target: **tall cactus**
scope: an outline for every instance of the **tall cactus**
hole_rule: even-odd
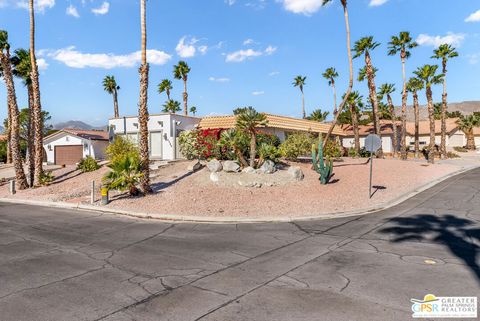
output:
[[[323,138],[321,133],[319,139],[318,147],[313,144],[312,147],[312,158],[313,166],[315,171],[320,174],[320,181],[322,185],[328,184],[331,177],[333,173],[333,162],[328,155],[324,161],[323,154]]]

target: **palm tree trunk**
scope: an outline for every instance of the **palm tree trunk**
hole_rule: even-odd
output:
[[[446,75],[447,71],[446,67],[446,63],[447,62],[443,61],[443,71],[444,75],[443,80],[443,89],[442,100],[441,121],[441,144],[440,149],[441,159],[446,159],[447,157],[446,146],[446,130],[447,132],[446,124],[447,102],[447,90]]]
[[[379,115],[378,106],[378,100],[376,90],[374,71],[372,64],[370,54],[366,50],[365,55],[366,70],[367,74],[369,91],[371,104],[372,104],[372,109],[374,125],[374,130],[375,134],[381,136],[381,131]],[[382,158],[383,156],[383,150],[381,146],[377,153],[377,157]]]
[[[147,40],[146,27],[146,0],[141,0],[140,4],[141,10],[141,29],[142,37],[141,42],[142,64],[139,69],[140,77],[140,86],[139,109],[139,130],[140,134],[139,141],[140,156],[142,164],[142,171],[141,186],[144,193],[151,193],[152,191],[150,184],[149,158],[148,131],[148,121],[149,117],[147,101],[148,101],[148,86],[149,66],[147,62],[146,49]]]
[[[355,106],[351,106],[351,109],[352,125],[354,133],[354,143],[356,154],[359,155],[360,153],[360,141],[359,128],[358,117],[357,112]]]
[[[7,111],[8,115],[7,120],[7,126],[6,130],[7,138],[7,148],[6,163],[8,164],[12,163],[11,150],[11,114],[9,106],[9,104],[7,101]]]
[[[27,127],[27,132],[28,166],[28,178],[30,187],[34,187],[35,167],[35,154],[34,141],[33,118],[33,110],[34,104],[33,89],[31,85],[28,85],[27,89],[28,93],[28,106],[29,110]]]
[[[28,188],[27,180],[25,175],[22,161],[22,157],[20,149],[19,120],[19,114],[12,72],[11,68],[10,55],[8,49],[6,54],[0,53],[0,58],[3,69],[3,77],[7,88],[8,106],[11,117],[11,121],[9,125],[10,129],[10,134],[11,156],[15,172],[16,185],[19,190],[22,190]]]
[[[414,91],[413,94],[414,105],[415,123],[415,158],[419,158],[420,149],[419,142],[419,106],[418,95],[416,91]]]
[[[253,168],[255,168],[256,149],[256,134],[255,132],[251,132],[250,151],[250,155],[249,166]]]
[[[401,157],[402,161],[407,159],[406,136],[406,119],[407,97],[407,83],[405,67],[405,58],[403,52],[402,54],[402,67],[403,81],[402,104],[402,123],[401,136],[400,149]]]
[[[353,64],[351,50],[351,38],[350,31],[349,18],[347,6],[346,2],[342,2],[344,10],[344,15],[346,28],[347,42],[347,51],[349,63],[349,84],[345,95],[340,105],[332,123],[326,135],[324,140],[323,149],[325,149],[327,143],[338,121],[338,118],[342,111],[351,93],[353,86]]]
[[[335,117],[338,112],[337,107],[337,97],[335,83],[332,79],[333,96],[334,98],[334,111],[333,113]]]
[[[301,90],[302,96],[302,113],[303,119],[307,119],[306,118],[305,103],[304,94],[303,90]]]
[[[118,94],[117,89],[115,89],[113,94],[114,104],[114,116],[115,118],[119,118],[119,114],[118,99]]]
[[[185,78],[184,83],[184,91],[183,95],[184,105],[184,115],[187,116],[188,116],[188,98],[187,85],[187,81]]]
[[[166,92],[168,101],[172,100],[171,99],[170,94],[170,90],[167,89]]]
[[[434,163],[435,145],[435,124],[434,107],[432,95],[432,91],[430,86],[427,86],[426,90],[426,94],[428,103],[428,108],[430,127],[430,140],[428,156],[428,162],[432,164]]]
[[[390,112],[392,116],[392,121],[393,141],[393,157],[397,157],[398,139],[397,123],[396,116],[395,108],[393,102],[393,101],[390,95],[387,95],[387,98]]]
[[[35,53],[35,21],[34,2],[33,0],[29,0],[30,26],[30,55],[32,72],[31,73],[31,77],[33,92],[33,114],[34,140],[34,145],[35,153],[34,158],[35,168],[34,185],[39,187],[43,171],[43,156],[44,152],[43,145],[43,124],[39,82],[38,69]]]
[[[476,148],[475,142],[475,138],[473,128],[466,131],[467,141],[467,143],[466,148],[469,150],[475,150]]]

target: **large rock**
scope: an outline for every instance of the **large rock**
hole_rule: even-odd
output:
[[[190,162],[187,168],[188,171],[193,172],[194,172],[202,168],[202,165],[199,160],[195,160]]]
[[[295,180],[300,181],[304,179],[304,174],[300,167],[293,166],[288,169],[288,174],[289,172],[290,176],[294,178]]]
[[[241,171],[244,173],[251,174],[255,174],[256,172],[256,171],[252,166],[251,168],[250,166],[245,168]]]
[[[222,165],[223,165],[223,171],[228,172],[239,172],[240,170],[240,165],[235,161],[224,161]]]
[[[213,159],[207,163],[207,167],[210,171],[211,172],[218,172],[222,171],[223,167],[221,162],[215,159]]]
[[[218,183],[220,179],[220,178],[217,172],[212,172],[210,175],[210,180],[215,183]]]
[[[270,160],[266,160],[262,165],[257,171],[260,173],[265,174],[271,174],[275,172],[276,172],[276,167],[274,162]]]

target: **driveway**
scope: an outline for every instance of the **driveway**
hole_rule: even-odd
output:
[[[95,213],[7,204],[0,204],[0,320],[9,320],[109,320],[113,321],[140,320],[256,320],[411,320],[411,298],[422,299],[428,292],[440,296],[478,296],[480,287],[479,249],[480,243],[480,168],[448,180],[391,209],[366,216],[282,224],[210,225],[206,224],[173,224]]]

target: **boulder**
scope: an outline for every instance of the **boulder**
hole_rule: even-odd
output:
[[[266,160],[262,165],[257,171],[258,172],[264,174],[271,174],[275,172],[276,172],[276,166],[274,162],[270,160]]]
[[[187,167],[187,170],[190,172],[194,172],[202,168],[202,165],[199,160],[193,160],[195,161],[191,161]]]
[[[289,173],[291,177],[298,181],[300,181],[304,179],[304,175],[303,172],[300,167],[293,166],[288,169],[288,173]]]
[[[255,174],[256,172],[254,168],[249,166],[249,167],[244,168],[242,171],[244,173],[251,174]]]
[[[224,161],[222,165],[223,165],[223,171],[228,172],[239,172],[240,170],[240,165],[235,161]]]
[[[219,175],[217,174],[219,173],[213,172],[210,175],[210,180],[215,183],[218,183],[220,179]]]
[[[221,162],[215,159],[213,159],[207,163],[207,168],[208,168],[210,172],[218,172],[222,171],[223,167]]]

